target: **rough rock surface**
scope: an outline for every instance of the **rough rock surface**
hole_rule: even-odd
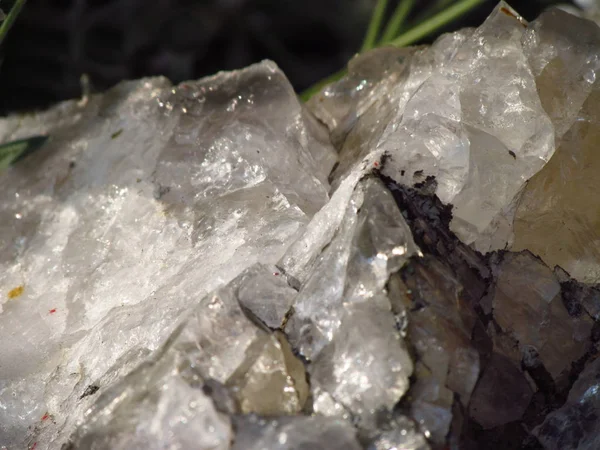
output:
[[[441,36],[431,47],[375,50],[351,61],[348,75],[301,106],[284,75],[270,62],[174,87],[161,78],[124,83],[105,94],[61,104],[44,113],[0,119],[0,140],[8,141],[34,134],[50,134],[46,145],[0,174],[0,330],[0,448],[73,449],[372,449],[592,449],[597,447],[600,319],[600,288],[594,144],[598,132],[596,75],[600,34],[596,25],[554,10],[528,25],[503,2],[480,28]]]

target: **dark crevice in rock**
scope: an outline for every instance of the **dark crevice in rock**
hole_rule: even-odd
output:
[[[421,314],[436,314],[436,307],[441,307],[440,296],[454,299],[443,308],[447,316],[457,315],[470,332],[469,343],[480,356],[480,372],[468,409],[456,402],[452,408],[452,424],[447,442],[452,448],[469,449],[481,448],[496,449],[515,448],[532,450],[544,448],[531,431],[542,423],[549,414],[564,405],[570,390],[586,365],[598,353],[593,343],[600,340],[600,322],[595,322],[591,328],[586,352],[572,363],[558,384],[535,347],[524,341],[520,342],[505,332],[495,319],[493,300],[497,295],[496,286],[502,268],[518,257],[540,267],[546,267],[539,258],[527,251],[519,253],[503,251],[482,255],[460,241],[448,228],[452,217],[452,206],[444,205],[434,194],[436,181],[431,177],[411,188],[397,183],[390,178],[375,171],[393,195],[423,254],[411,258],[399,272],[406,290],[408,323],[407,338],[415,361],[419,364],[419,354],[411,337],[411,323]],[[594,317],[594,308],[600,298],[600,291],[595,287],[572,280],[567,273],[558,268],[553,271],[559,283],[559,300],[572,320],[578,321]],[[522,357],[514,361],[498,352],[494,335],[500,335]],[[396,407],[398,411],[411,415],[413,387],[419,382],[419,375],[411,377],[411,390]],[[543,326],[543,313],[539,312],[539,322],[531,323],[531,327]],[[504,414],[508,421],[504,423],[496,416]],[[390,280],[387,287],[392,296],[394,290]],[[427,371],[432,369],[422,362]]]

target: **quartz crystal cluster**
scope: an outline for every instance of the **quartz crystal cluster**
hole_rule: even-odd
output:
[[[0,119],[0,140],[6,142],[34,135],[49,135],[48,142],[0,175],[0,449],[55,449],[356,450],[497,449],[597,449],[600,445],[600,218],[597,143],[600,138],[600,29],[592,22],[552,9],[529,24],[503,2],[480,27],[445,35],[428,47],[378,49],[353,58],[346,76],[302,105],[277,65],[266,61],[241,70],[175,86],[160,78],[123,83],[104,94],[60,104],[45,112]]]

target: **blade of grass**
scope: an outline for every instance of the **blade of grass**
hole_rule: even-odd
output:
[[[375,46],[377,39],[379,33],[381,29],[382,20],[387,6],[388,0],[377,0],[367,31],[366,35],[361,48],[361,52],[366,51],[371,49]]]
[[[44,144],[48,138],[47,136],[35,136],[33,137],[14,141],[3,144],[0,145],[0,170],[5,169],[15,162],[36,150]]]
[[[482,3],[486,0],[463,0],[457,2],[453,5],[424,21],[400,36],[389,42],[389,44],[400,47],[406,46],[414,43],[428,36],[439,29]]]
[[[455,0],[437,0],[428,8],[421,12],[415,16],[414,20],[411,20],[409,24],[407,24],[408,28],[412,28],[417,25],[435,15],[448,6],[451,3]]]
[[[384,45],[397,37],[403,26],[414,5],[414,0],[400,0],[382,35],[379,45]]]
[[[339,80],[346,74],[347,70],[345,67],[337,72],[321,80],[310,87],[301,93],[300,96],[301,100],[304,102],[308,101],[312,96],[320,91],[324,87],[329,84]]]
[[[433,6],[429,8],[427,9],[429,10],[425,11],[425,14],[429,13],[429,15],[432,15],[438,12],[453,2],[455,0],[437,0],[433,5]]]
[[[16,0],[16,1],[8,14],[0,26],[0,43],[1,45],[10,29],[11,28],[26,2],[26,0]]]

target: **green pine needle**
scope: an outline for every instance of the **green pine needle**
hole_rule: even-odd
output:
[[[347,69],[343,68],[337,72],[321,80],[313,85],[309,88],[302,92],[300,95],[301,100],[305,102],[309,100],[313,95],[319,92],[326,86],[342,78],[347,73]]]
[[[26,2],[26,0],[17,0],[14,4],[9,13],[1,24],[0,27],[0,45],[3,42],[8,32],[13,25]]]
[[[400,0],[382,35],[379,45],[384,45],[397,37],[403,26],[414,5],[415,0]]]
[[[0,170],[3,170],[39,148],[45,143],[48,138],[47,136],[35,136],[33,137],[14,141],[3,144],[0,145]]]
[[[388,0],[377,0],[377,3],[374,9],[361,50],[363,52],[372,49],[375,45],[377,41],[378,36],[380,32],[383,19],[387,6]]]
[[[410,45],[430,35],[466,13],[475,7],[483,3],[484,0],[462,0],[447,8],[437,14],[417,25],[389,43],[392,45],[400,47]]]

